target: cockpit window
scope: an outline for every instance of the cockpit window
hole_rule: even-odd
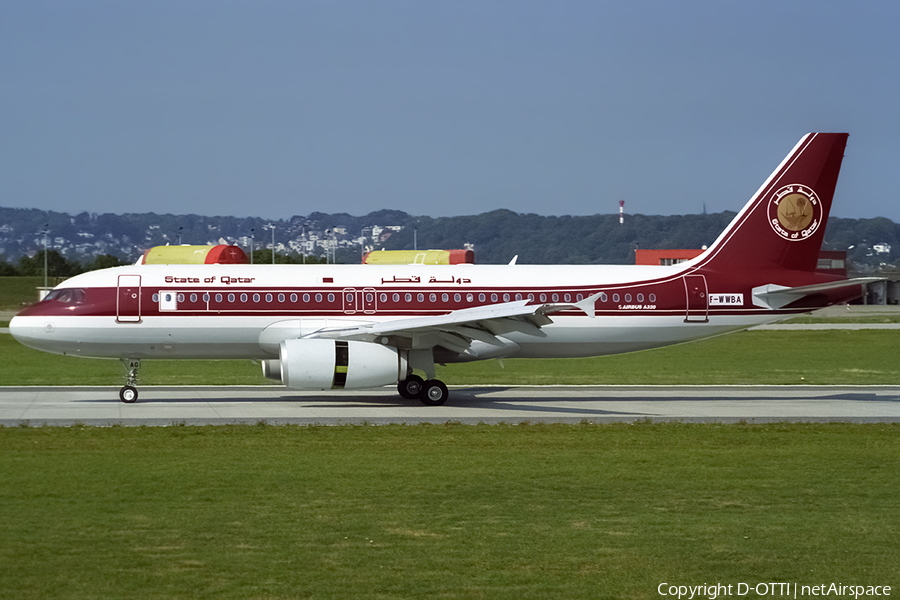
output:
[[[70,304],[82,304],[84,301],[84,292],[82,289],[72,288],[65,288],[51,291],[44,299],[44,301],[55,301]]]

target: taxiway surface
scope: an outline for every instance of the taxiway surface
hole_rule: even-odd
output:
[[[497,423],[557,423],[659,421],[710,422],[900,422],[900,386],[479,386],[451,388],[451,400],[442,407],[427,407],[417,402],[402,400],[393,389],[346,392],[299,392],[275,386],[159,387],[143,386],[138,404],[123,404],[118,399],[116,387],[0,387],[0,426],[66,426],[76,424],[103,426],[155,426],[227,424],[340,424]]]

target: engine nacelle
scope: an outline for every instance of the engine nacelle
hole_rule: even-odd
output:
[[[393,347],[366,342],[323,339],[290,339],[280,343],[280,361],[263,361],[263,371],[266,376],[275,379],[275,369],[280,362],[280,379],[283,384],[292,389],[320,390],[329,389],[355,389],[377,387],[396,383],[407,376],[407,354]]]

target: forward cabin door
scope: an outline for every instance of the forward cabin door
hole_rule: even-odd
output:
[[[708,296],[707,283],[704,275],[687,275],[683,278],[686,292],[686,314],[684,322],[689,323],[704,323],[708,322]]]
[[[140,301],[141,293],[141,275],[118,275],[117,298],[117,322],[141,322],[141,305]]]

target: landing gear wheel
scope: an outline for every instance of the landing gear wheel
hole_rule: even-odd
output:
[[[449,393],[445,384],[438,380],[429,380],[424,383],[421,391],[418,397],[422,403],[428,406],[436,406],[443,405],[449,397]]]
[[[398,383],[398,391],[401,396],[402,397],[410,400],[419,398],[419,395],[423,387],[424,380],[417,375],[410,375],[407,379],[403,380]]]
[[[138,392],[136,388],[130,385],[126,385],[120,389],[119,394],[120,400],[125,403],[135,403],[138,398]]]

